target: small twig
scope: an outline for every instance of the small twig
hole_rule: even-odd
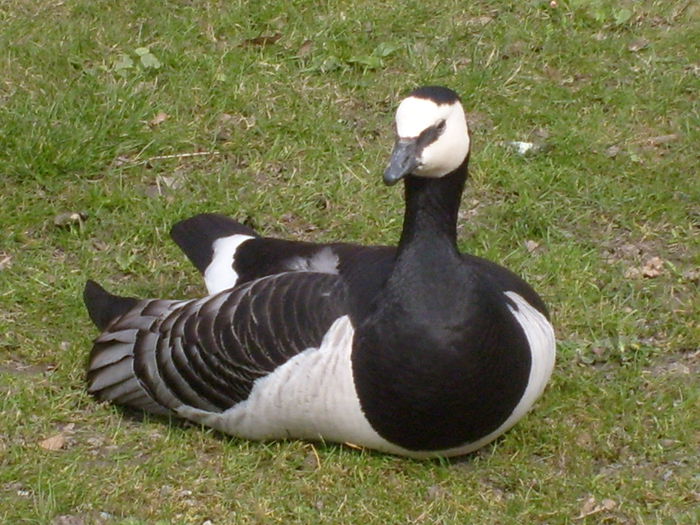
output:
[[[677,18],[678,18],[683,15],[689,6],[690,6],[691,2],[690,0],[689,0],[679,7],[672,13],[671,18],[673,22],[675,22]]]
[[[490,65],[495,55],[497,50],[495,46],[494,46],[489,56],[486,61],[486,63],[484,67],[484,69],[487,69]]]
[[[161,160],[175,159],[188,158],[202,156],[213,156],[221,153],[217,151],[206,151],[204,152],[196,152],[162,155],[151,157],[147,159],[136,162],[130,163],[127,166],[126,164],[122,167],[132,167],[152,163],[150,162]]]
[[[314,455],[317,466],[317,470],[321,468],[321,463],[320,458],[314,445],[312,444],[310,444],[313,455]]]
[[[199,156],[217,155],[220,153],[217,151],[210,151],[206,152],[197,152],[176,154],[164,155],[152,157],[142,162],[149,162],[155,160],[161,160],[179,158],[185,158]]]
[[[521,70],[523,66],[523,65],[522,61],[517,67],[515,70],[504,83],[503,85],[506,86],[516,77]]]

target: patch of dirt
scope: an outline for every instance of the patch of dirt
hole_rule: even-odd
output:
[[[470,111],[466,113],[466,118],[470,129],[473,133],[482,134],[487,132],[493,129],[494,125],[493,119],[486,113],[478,111]]]
[[[56,369],[56,365],[51,363],[44,363],[31,365],[12,358],[8,360],[0,363],[0,374],[6,374],[18,376],[30,376],[41,375],[52,371]]]
[[[692,263],[692,255],[687,245],[680,243],[668,244],[660,237],[634,238],[631,232],[619,228],[611,224],[601,233],[601,237],[609,239],[601,243],[603,258],[610,264],[621,264],[629,268],[633,267],[638,269],[639,276],[650,277],[655,277],[664,272],[664,268],[667,262],[672,263],[680,273],[688,275],[688,280],[692,280],[696,268]],[[644,229],[653,232],[662,232],[671,230],[671,225],[665,224],[644,224]],[[645,275],[652,273],[656,275]]]
[[[686,377],[690,380],[693,380],[700,376],[700,349],[696,349],[690,352],[680,353],[675,353],[665,356],[656,363],[650,370],[651,375],[655,377],[673,376],[676,377]]]
[[[319,227],[307,221],[291,212],[287,212],[278,218],[274,225],[271,226],[272,236],[279,237],[292,238],[300,240],[312,241],[317,240],[316,232],[318,232]]]
[[[50,524],[53,525],[102,525],[110,523],[116,523],[116,517],[107,512],[93,511],[94,512],[71,514],[65,514],[54,517]]]

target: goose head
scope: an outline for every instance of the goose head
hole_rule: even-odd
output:
[[[396,113],[396,141],[389,164],[384,174],[384,180],[387,185],[391,185],[408,175],[427,178],[440,178],[454,171],[465,161],[470,149],[470,141],[468,127],[464,111],[458,95],[447,87],[429,86],[417,89],[401,102]]]

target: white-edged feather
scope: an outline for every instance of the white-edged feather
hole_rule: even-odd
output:
[[[291,259],[287,266],[290,271],[308,271],[332,274],[338,274],[338,270],[339,258],[330,247],[324,247],[316,252],[312,255],[307,257],[297,256]]]

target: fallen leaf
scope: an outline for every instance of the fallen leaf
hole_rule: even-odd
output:
[[[628,22],[632,18],[633,12],[629,9],[624,7],[614,11],[613,14],[614,21],[616,25],[622,25]]]
[[[637,52],[645,48],[649,45],[649,41],[643,38],[638,38],[634,40],[628,45],[628,50],[632,52]]]
[[[469,25],[478,26],[484,26],[488,24],[493,21],[493,17],[486,15],[482,16],[476,17],[467,20],[467,24]]]
[[[551,144],[544,142],[509,141],[505,143],[508,146],[520,155],[525,156],[534,155],[545,152],[551,149]]]
[[[177,172],[171,176],[158,175],[156,179],[156,184],[162,187],[165,187],[172,190],[177,190],[182,188],[185,184],[185,180],[181,173],[179,175]]]
[[[604,499],[601,503],[602,510],[609,510],[607,511],[614,510],[617,506],[617,502],[611,499]]]
[[[11,265],[12,257],[10,254],[4,252],[0,252],[0,271],[5,269],[9,267]]]
[[[156,114],[148,123],[150,127],[155,127],[166,121],[169,117],[170,116],[166,113],[161,111]]]
[[[244,40],[240,45],[242,47],[264,47],[275,43],[281,38],[282,34],[280,32],[270,35],[261,35],[257,37],[249,39]]]
[[[586,499],[579,512],[579,515],[573,519],[577,520],[581,520],[587,517],[601,512],[614,510],[618,504],[614,500],[605,498],[600,504],[597,504],[596,499],[592,496]]]
[[[660,258],[655,256],[646,261],[641,271],[643,277],[652,278],[657,277],[662,274],[662,269],[665,262]]]
[[[301,45],[297,53],[298,57],[302,58],[308,56],[312,51],[314,46],[313,41],[309,40],[305,40]]]
[[[695,283],[700,283],[700,268],[696,268],[687,271],[683,273],[682,277],[686,280]]]
[[[128,156],[122,155],[120,157],[119,155],[115,161],[115,163],[116,167],[120,167],[124,165],[129,163],[131,160]]]
[[[92,242],[92,247],[99,251],[104,251],[108,249],[109,249],[109,245],[105,242],[101,240],[97,239]]]
[[[605,150],[605,155],[610,158],[614,158],[621,152],[621,148],[617,145],[612,145]]]
[[[525,246],[528,252],[532,253],[540,247],[540,243],[537,242],[532,240],[526,240],[525,242]]]
[[[147,69],[159,69],[162,64],[152,52],[146,47],[139,47],[134,50],[134,53],[139,56],[140,61],[142,66]]]
[[[635,267],[630,267],[625,270],[624,275],[625,279],[637,279],[641,277],[642,276],[642,272],[639,268]]]
[[[69,225],[77,224],[81,225],[83,221],[87,219],[87,214],[80,212],[64,212],[57,214],[54,218],[54,225],[61,227],[71,226]]]
[[[667,144],[677,140],[681,137],[679,135],[674,133],[675,134],[670,134],[654,137],[648,138],[648,144],[652,146],[659,146]]]
[[[533,150],[535,146],[535,144],[531,142],[517,141],[512,141],[507,143],[507,144],[521,155],[525,155]]]
[[[589,497],[584,503],[581,507],[579,517],[575,519],[581,519],[586,516],[590,514],[594,510],[596,505],[596,501],[594,497]]]
[[[63,448],[66,442],[65,437],[61,432],[40,442],[39,445],[42,448],[46,450],[55,451],[59,450]]]

